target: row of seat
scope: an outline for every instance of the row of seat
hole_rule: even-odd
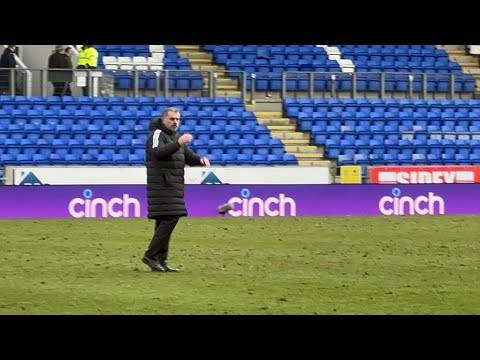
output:
[[[336,52],[336,60],[331,60],[326,51],[323,47],[314,45],[294,46],[287,45],[282,47],[268,46],[264,45],[252,47],[229,45],[204,45],[204,49],[212,52],[216,62],[226,67],[229,72],[244,71],[249,74],[256,73],[258,81],[257,90],[272,90],[277,91],[281,89],[281,82],[278,76],[285,71],[314,71],[341,72],[341,59],[350,59],[354,68],[357,72],[374,72],[385,71],[413,73],[418,72],[425,72],[435,75],[462,74],[462,69],[458,63],[449,59],[446,52],[433,46],[426,46],[418,48],[394,48],[346,47],[339,46]],[[392,78],[385,83],[386,91],[406,92],[410,90],[408,81],[397,78]],[[448,77],[444,80],[435,78],[428,82],[426,91],[435,92],[446,92],[450,91]],[[473,76],[467,76],[454,84],[456,92],[474,92],[476,85]],[[357,83],[357,91],[380,91],[380,83],[371,79],[364,79]],[[296,79],[291,79],[287,86],[287,90],[309,91],[308,80]],[[327,80],[315,79],[313,85],[316,90],[329,90],[332,84]],[[346,91],[352,90],[352,81],[347,79],[339,79],[336,84],[339,90]],[[415,92],[422,91],[422,82],[414,82],[413,87]],[[261,75],[268,73],[279,74],[274,77]]]
[[[201,74],[199,72],[192,74],[177,75],[174,79],[169,75],[168,84],[169,89],[178,90],[199,90],[203,89],[204,82]],[[161,75],[149,74],[151,75],[140,75],[138,78],[138,89],[163,89],[164,87],[165,78],[162,73]],[[135,83],[134,74],[126,74],[124,75],[115,75],[115,80],[114,84],[116,89],[134,89]],[[189,70],[189,66],[178,66],[185,70]]]
[[[28,132],[20,131],[8,133],[0,130],[0,144],[7,147],[10,146],[37,145],[42,146],[51,144],[56,145],[82,143],[89,141],[88,145],[102,144],[107,146],[116,145],[120,145],[119,141],[122,141],[122,145],[141,146],[145,145],[147,131],[140,131],[134,134],[126,132],[116,132],[94,131],[82,130],[84,131],[74,133],[65,131],[63,132],[49,131]],[[253,145],[263,146],[268,145],[274,147],[282,147],[283,145],[280,139],[272,138],[268,132],[262,132],[254,131],[248,132],[240,131],[235,133],[227,132],[211,133],[213,132],[197,132],[192,143],[193,146],[208,143],[213,140],[228,146],[248,146]],[[210,145],[218,145],[215,142]]]
[[[194,139],[190,147],[197,152],[207,154],[213,164],[295,164],[298,160],[292,155],[286,153],[282,141],[272,137],[267,127],[257,122],[254,114],[246,109],[239,99],[218,98],[210,99],[190,97],[186,99],[182,98],[119,98],[113,99],[80,97],[63,99],[54,97],[44,98],[7,97],[5,102],[8,106],[0,110],[0,167],[8,163],[70,164],[138,164],[144,161],[143,153],[151,117],[161,115],[161,106],[184,106],[190,110],[184,110],[180,131],[193,133]],[[148,108],[139,110],[143,106]]]
[[[7,115],[18,116],[24,115],[35,116],[45,116],[63,114],[74,115],[83,112],[92,116],[116,113],[123,116],[141,116],[150,115],[164,109],[164,106],[152,105],[76,105],[17,105],[19,106],[10,105],[0,106],[0,118]],[[223,105],[201,106],[193,106],[179,107],[183,117],[208,117],[219,114],[228,118],[228,113],[234,114],[243,115],[243,107],[241,103],[237,105]]]
[[[300,112],[296,111],[290,111],[286,115],[289,117],[296,117],[303,121],[333,121],[346,123],[347,122],[357,122],[361,121],[370,122],[377,121],[381,122],[394,121],[420,121],[428,123],[439,121],[470,121],[470,122],[478,120],[480,117],[480,112],[476,111],[472,111],[467,113],[459,112],[452,113],[446,112],[430,112],[426,113],[420,112],[416,112],[412,113],[408,112],[388,112],[384,113],[372,112],[356,112],[347,111],[339,113],[337,112],[326,112],[316,111],[312,112],[304,111]]]
[[[220,52],[255,53],[261,55],[268,53],[268,54],[285,53],[305,53],[314,52],[319,53],[326,54],[325,50],[321,48],[314,45],[203,45],[202,47],[204,50],[211,51],[215,53]]]
[[[122,153],[100,153],[96,154],[92,153],[93,149],[89,149],[87,153],[80,154],[76,153],[64,154],[56,152],[29,154],[0,154],[0,164],[4,165],[24,165],[28,164],[37,165],[72,165],[76,164],[87,165],[133,165],[144,164],[144,154],[130,153],[126,154]],[[213,165],[295,165],[299,163],[294,155],[285,153],[277,154],[245,154],[211,153],[197,149],[197,153],[201,156],[207,156]]]
[[[57,124],[46,123],[48,124],[0,124],[0,131],[5,133],[24,132],[66,132],[70,131],[75,132],[81,132],[85,131],[94,132],[143,132],[148,130],[149,126],[147,122],[140,123],[132,121],[118,120],[114,122],[105,124],[91,123],[70,123],[66,122]],[[264,125],[252,122],[242,124],[240,121],[233,121],[229,125],[214,125],[212,122],[200,124],[186,124],[181,127],[181,131],[197,133],[214,131],[219,132],[227,132],[231,133],[235,132],[250,133],[269,133],[268,128]]]
[[[96,47],[99,52],[99,68],[113,70],[107,73],[114,77],[114,84],[117,89],[133,89],[135,85],[134,74],[128,70],[142,70],[138,79],[138,87],[141,89],[155,89],[163,87],[164,77],[164,73],[157,73],[150,70],[188,70],[192,73],[178,74],[171,74],[168,81],[168,85],[170,89],[193,90],[201,90],[203,87],[203,78],[200,72],[193,71],[192,67],[188,58],[183,57],[178,54],[178,50],[172,45],[163,45],[161,50],[155,52],[149,45],[139,46],[132,46],[128,48],[123,45],[115,48],[110,45]]]
[[[366,50],[349,50],[345,52],[342,52],[342,56],[350,59],[356,64],[360,62],[372,60],[375,61],[401,61],[405,62],[414,61],[445,61],[449,62],[448,54],[442,51],[438,52],[429,52],[425,50],[420,50],[420,52],[408,52],[396,49],[392,50],[384,49],[379,51],[371,49]],[[459,64],[452,60],[451,64]]]
[[[158,65],[163,64],[169,61],[173,63],[184,63],[189,64],[188,58],[178,57],[176,53],[172,52],[168,53],[163,53],[163,56],[158,56],[154,57],[150,56],[149,57],[141,56],[132,56],[134,57],[126,56],[102,56],[102,61],[103,65],[113,64],[128,65]]]
[[[278,54],[326,54],[325,48],[320,46],[310,45],[204,45],[202,49],[218,54],[226,53],[231,54],[245,54],[268,55],[272,56]],[[439,49],[432,45],[419,45],[416,47],[412,47],[401,45],[346,45],[333,45],[343,54],[364,55],[384,55],[407,56],[429,56],[448,57],[447,53],[443,50]]]
[[[352,91],[354,83],[350,75],[345,75],[346,80],[319,79],[316,74],[313,83],[313,89],[317,91],[330,91],[335,88],[338,91]],[[413,92],[418,93],[424,90],[423,81],[418,80],[411,83],[405,76],[405,80],[385,80],[384,85],[384,90],[388,92],[408,92],[411,87]],[[269,90],[278,91],[282,90],[282,77],[271,74],[257,74],[255,84],[256,90]],[[309,91],[312,85],[312,82],[307,75],[303,75],[302,78],[292,76],[286,77],[286,87],[287,91]],[[381,89],[381,81],[379,76],[375,75],[369,81],[358,77],[354,84],[357,91],[364,91],[379,92]],[[440,80],[427,81],[426,86],[426,92],[432,92],[446,93],[452,91],[449,77],[444,77]],[[465,77],[454,81],[454,88],[455,92],[471,92],[475,90],[476,84],[474,78],[470,76],[461,76]],[[247,78],[246,86],[248,90],[252,89],[252,82],[251,78]],[[246,70],[252,70],[254,73],[253,69],[230,68],[235,71]]]
[[[444,138],[440,139],[428,138],[423,139],[419,137],[414,139],[404,138],[395,138],[390,136],[382,138],[382,137],[375,136],[368,139],[356,138],[357,139],[343,138],[336,138],[330,137],[323,143],[329,147],[354,148],[358,147],[360,150],[362,147],[371,148],[426,148],[424,149],[433,148],[466,148],[476,149],[480,147],[480,138],[472,139],[458,139]]]
[[[343,57],[350,58],[354,58],[357,56],[384,56],[389,55],[398,58],[402,56],[410,56],[444,58],[448,58],[448,54],[443,50],[434,48],[420,49],[404,49],[394,48],[396,49],[388,48],[369,48],[364,45],[360,45],[353,48],[342,46],[337,46]]]
[[[263,72],[263,68],[267,72],[296,71],[309,71],[308,67],[313,71],[321,69],[330,69],[330,71],[340,71],[340,66],[338,62],[334,60],[328,60],[322,56],[305,55],[301,57],[290,56],[283,59],[279,57],[269,60],[261,60],[254,58],[240,58],[230,57],[226,54],[223,56],[216,56],[214,61],[224,64],[230,68],[237,67],[242,67],[249,72]],[[365,58],[366,59],[356,59],[354,63],[357,72],[365,72],[375,70],[389,72],[398,72],[403,69],[412,72],[437,72],[437,70],[449,70],[445,72],[463,73],[460,65],[455,62],[450,62],[448,58],[434,59],[405,60],[383,59],[377,59],[373,60]],[[248,70],[248,67],[252,67],[258,70]]]
[[[341,112],[307,111],[290,110],[286,115],[289,116],[296,117],[302,120],[306,120],[317,121],[321,120],[334,121],[358,121],[362,120],[369,121],[393,121],[395,120],[400,121],[404,120],[425,121],[429,122],[438,120],[439,119],[447,121],[464,121],[462,120],[472,121],[477,120],[480,116],[480,112],[473,110],[466,112],[461,111],[455,112],[440,111],[438,112],[425,112],[394,111],[388,112],[364,111],[345,111]]]
[[[411,138],[404,135],[400,136],[396,132],[386,133],[358,133],[354,134],[332,133],[321,132],[312,135],[313,142],[318,145],[324,145],[327,147],[331,145],[354,146],[368,146],[372,147],[377,146],[387,146],[392,147],[401,146],[405,147],[418,146],[446,146],[450,147],[455,146],[461,146],[480,147],[480,133],[473,134],[463,133],[457,134],[447,133],[443,134],[439,133],[431,134],[427,134],[424,138],[417,134]]]
[[[402,156],[411,157],[415,155],[433,155],[437,157],[443,157],[441,156],[452,158],[457,155],[472,156],[480,156],[480,147],[473,150],[466,148],[454,149],[456,148],[443,148],[433,149],[421,148],[409,149],[405,148],[401,149],[389,148],[374,148],[370,149],[366,148],[362,148],[357,151],[347,148],[340,148],[331,146],[333,147],[329,151],[330,156],[335,157],[342,155],[348,155],[352,156],[359,155],[364,155],[368,156],[372,154],[382,156],[386,154],[397,156]]]
[[[20,154],[16,155],[6,154],[0,154],[0,163],[7,165],[13,164],[24,165],[28,164],[43,165],[67,165],[80,163],[87,165],[138,165],[146,163],[143,155],[136,154],[93,154],[89,153],[83,154],[66,154],[53,153],[49,154]],[[200,155],[209,157],[211,163],[218,165],[296,165],[298,162],[295,156],[290,154],[240,154],[236,155],[230,154],[209,154],[201,153]]]
[[[126,44],[122,45],[115,44],[111,45],[93,45],[95,49],[100,52],[105,51],[134,51],[132,52],[141,51],[150,51],[149,46],[150,45],[136,45]]]
[[[99,64],[102,64],[102,60],[103,56],[127,57],[131,57],[140,56],[149,57],[154,49],[155,46],[149,45],[93,45],[99,53]],[[163,54],[173,54],[177,57],[177,52],[175,47],[166,45],[160,47]]]
[[[403,132],[401,133],[397,131],[387,132],[386,131],[382,132],[328,132],[319,132],[313,135],[319,139],[323,139],[322,144],[325,144],[328,139],[334,139],[337,141],[348,139],[350,141],[363,140],[367,141],[375,139],[383,143],[384,141],[389,140],[388,145],[396,144],[392,141],[397,141],[401,139],[418,140],[425,141],[433,139],[438,140],[446,139],[453,140],[471,140],[472,147],[475,141],[480,139],[480,132],[440,132],[442,131],[434,132]]]
[[[180,97],[176,96],[167,97],[161,96],[109,96],[105,97],[101,96],[92,97],[82,96],[45,96],[33,96],[29,97],[20,95],[15,96],[5,95],[0,95],[0,104],[12,104],[16,105],[21,104],[73,104],[75,103],[87,105],[108,104],[141,104],[145,103],[149,104],[166,105],[170,105],[174,106],[179,103],[186,105],[191,105],[202,104],[206,105],[229,104],[233,104],[244,103],[239,97],[216,97],[212,98],[208,97],[188,96],[184,96]]]
[[[478,124],[474,125],[434,125],[414,124],[410,122],[406,123],[389,123],[385,124],[381,123],[373,124],[365,124],[352,126],[346,125],[327,125],[324,123],[315,124],[302,122],[301,129],[309,130],[313,133],[321,133],[325,132],[330,133],[368,133],[383,132],[387,133],[410,132],[473,132],[471,131],[478,132],[479,127]]]
[[[337,104],[319,103],[315,104],[311,103],[291,103],[289,106],[290,109],[296,109],[299,111],[311,111],[334,112],[341,113],[346,111],[363,112],[400,112],[400,106],[402,111],[402,112],[425,113],[452,112],[470,112],[480,110],[480,104],[477,100],[469,103],[456,104],[448,103],[442,104],[438,103],[434,104],[412,104],[406,103],[402,104],[398,103],[382,104],[368,104],[364,103],[360,104]]]
[[[430,160],[434,163],[453,163],[457,160],[463,164],[474,161],[480,162],[480,158],[474,158],[480,150],[480,116],[479,101],[412,101],[394,101],[390,99],[371,100],[367,99],[332,99],[328,100],[312,99],[290,99],[283,101],[284,113],[296,118],[299,130],[310,132],[313,144],[324,146],[327,157],[337,160],[339,165],[356,164],[366,165],[391,164],[426,163]],[[395,105],[390,112],[385,110],[391,105]],[[413,153],[421,156],[413,158]]]
[[[278,44],[270,45],[259,45],[255,44],[251,45],[234,44],[236,45],[204,45],[203,47],[207,50],[211,50],[215,48],[220,49],[237,50],[246,52],[247,50],[255,51],[260,48],[261,49],[267,47],[273,49],[292,49],[299,50],[304,49],[308,49],[313,45],[301,45],[297,44],[291,45],[282,45]],[[346,49],[362,48],[381,49],[383,48],[388,49],[407,49],[405,50],[414,49],[437,49],[434,45],[407,44],[393,45],[378,44],[360,45],[340,45],[331,45],[337,47],[343,46]]]
[[[420,133],[375,133],[371,133],[325,133],[318,135],[318,139],[323,139],[320,144],[363,145],[368,144],[372,146],[385,143],[390,146],[398,145],[401,139],[403,145],[408,145],[442,144],[448,146],[453,144],[462,145],[468,144],[479,147],[480,133],[432,133],[428,134]],[[70,140],[82,143],[88,139],[93,144],[113,145],[111,144],[140,146],[146,142],[147,132],[137,133],[129,133],[123,132],[119,133],[101,132],[45,132],[28,132],[2,133],[0,144],[5,145],[5,139],[15,139],[15,145],[36,144],[40,146],[54,144],[74,144]],[[199,139],[203,141],[208,141],[214,139],[224,141],[228,140],[230,145],[249,145],[254,144],[262,146],[266,144],[281,145],[280,140],[269,136],[266,132],[262,133],[254,132],[247,133],[243,132],[233,133],[229,132],[221,133],[198,133],[194,140]],[[465,140],[470,140],[466,144]]]
[[[273,54],[268,58],[259,58],[257,54],[253,53],[231,52],[216,52],[213,57],[214,61],[219,62],[224,62],[230,65],[237,63],[244,65],[252,62],[253,61],[262,64],[278,65],[281,64],[292,64],[291,61],[299,62],[304,61],[323,63],[327,63],[329,59],[327,54],[319,53],[287,54]],[[395,63],[409,63],[414,66],[418,66],[419,63],[424,62],[427,64],[438,62],[441,64],[447,61],[448,63],[448,56],[444,54],[440,55],[355,55],[355,66],[369,61]],[[451,62],[451,65],[458,66],[458,63]]]
[[[75,111],[78,110],[86,112],[99,111],[107,112],[108,111],[130,111],[134,114],[139,111],[158,111],[164,109],[165,106],[150,104],[137,104],[133,105],[119,104],[98,104],[94,105],[74,104],[58,104],[53,105],[47,104],[40,104],[36,105],[32,104],[0,104],[0,115],[7,114],[11,114],[15,110],[20,110],[24,113],[28,113],[29,110],[35,110],[45,114],[45,111],[50,110],[57,113],[61,110]],[[228,111],[233,112],[239,109],[243,109],[243,104],[239,103],[238,104],[196,105],[179,106],[179,110],[183,113],[188,112],[191,114],[197,114],[201,112],[211,112],[215,111],[228,112]]]
[[[327,63],[328,59],[328,55],[325,53],[318,53],[286,54],[272,54],[269,59],[261,58],[260,59],[256,53],[228,52],[216,52],[213,57],[214,62],[224,62],[230,65],[237,63],[243,65],[254,62],[258,63],[260,65],[266,64],[275,65],[288,64],[288,61],[295,61],[295,62],[304,60],[313,61],[317,61],[320,63]]]
[[[366,45],[350,44],[346,45],[342,44],[340,45],[331,45],[337,47],[342,47],[344,50],[349,49],[359,49],[357,48],[366,49],[402,49],[410,51],[413,50],[423,49],[433,51],[438,49],[433,45],[410,44],[398,44],[394,45],[388,44],[372,44]]]
[[[133,114],[124,112],[112,112],[102,113],[96,112],[85,115],[75,114],[27,115],[0,115],[0,126],[11,128],[15,126],[22,128],[25,126],[34,127],[38,127],[44,125],[49,125],[53,126],[60,125],[72,125],[76,124],[89,125],[99,125],[97,126],[127,124],[134,125],[138,124],[147,125],[151,122],[151,119],[162,115],[155,112],[139,111]],[[256,118],[249,114],[234,114],[227,115],[221,115],[211,114],[203,116],[187,116],[182,119],[180,126],[213,125],[220,126],[223,130],[228,124],[237,128],[230,127],[229,130],[236,130],[239,126],[256,124]]]
[[[64,116],[68,117],[73,116],[80,117],[89,116],[109,116],[120,115],[126,117],[132,117],[157,116],[161,115],[165,107],[161,106],[130,106],[127,108],[121,105],[118,106],[114,105],[112,106],[96,106],[96,108],[88,107],[78,109],[77,106],[53,107],[40,109],[36,108],[32,109],[26,107],[14,109],[10,108],[0,108],[0,117],[7,117],[11,116],[18,117],[24,116],[35,117],[40,116],[47,117]],[[210,107],[200,107],[196,108],[192,107],[188,110],[179,109],[183,118],[201,117],[204,118],[212,117],[239,118],[254,118],[253,113],[241,107],[219,106],[214,110],[214,106]]]
[[[428,148],[424,147],[408,148],[394,148],[390,147],[386,148],[379,147],[354,149],[350,148],[343,148],[332,146],[329,150],[329,156],[336,159],[340,162],[346,163],[350,162],[358,164],[367,164],[370,160],[374,160],[373,164],[377,164],[383,160],[388,160],[389,164],[394,162],[401,163],[408,161],[413,162],[420,161],[426,164],[427,160],[436,163],[439,161],[449,161],[449,164],[454,164],[455,160],[472,161],[480,161],[480,147],[472,149],[466,148]]]
[[[480,127],[480,119],[472,120],[447,121],[437,120],[428,121],[424,120],[385,120],[376,121],[372,120],[349,120],[345,121],[335,120],[330,121],[303,119],[298,122],[300,128],[309,130],[314,128],[320,131],[344,132],[359,131],[392,131],[391,129],[397,130],[422,132],[423,131],[429,131],[458,132],[465,131],[476,132]]]
[[[454,101],[446,99],[439,99],[417,100],[413,102],[407,99],[389,99],[373,101],[369,101],[362,99],[357,102],[344,102],[346,103],[332,101],[330,103],[325,99],[313,102],[312,100],[306,101],[299,100],[287,101],[292,98],[286,98],[285,103],[292,107],[323,108],[333,110],[352,109],[360,111],[365,108],[372,109],[393,109],[401,107],[403,109],[409,109],[434,111],[437,109],[452,109],[467,108],[469,109],[480,108],[480,103],[478,99],[471,99],[467,100],[459,99]]]
[[[304,97],[288,97],[283,100],[284,107],[287,106],[319,105],[324,106],[353,106],[358,108],[367,107],[369,108],[391,106],[389,107],[416,108],[426,106],[430,108],[441,107],[461,107],[466,105],[469,107],[480,107],[480,99],[461,99],[457,98],[453,99],[423,99],[395,98],[391,97],[385,98],[368,98],[362,97],[354,98],[348,97],[342,98],[336,97],[324,98],[318,97],[314,98]]]
[[[130,146],[122,143],[118,145],[106,144],[96,142],[88,140],[86,143],[79,143],[71,141],[67,143],[58,141],[56,139],[54,144],[50,144],[37,147],[29,145],[22,147],[11,146],[0,149],[0,154],[17,155],[27,155],[32,156],[36,154],[50,155],[51,153],[55,153],[63,155],[70,154],[82,155],[83,154],[138,154],[144,157],[145,146]],[[229,154],[233,155],[244,154],[248,154],[252,155],[256,154],[267,155],[271,154],[278,155],[282,155],[286,153],[281,146],[271,147],[264,145],[255,148],[251,147],[238,145],[225,148],[216,144],[212,146],[206,144],[196,145],[196,152],[200,154]]]

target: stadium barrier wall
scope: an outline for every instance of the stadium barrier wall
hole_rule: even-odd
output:
[[[480,184],[432,184],[430,185],[193,185],[187,185],[185,192],[186,206],[191,217],[219,217],[219,206],[229,203],[233,208],[224,215],[228,217],[251,216],[381,216],[412,215],[443,215],[480,214]],[[143,218],[147,216],[146,185],[83,185],[61,186],[0,186],[0,218]]]
[[[24,167],[8,166],[6,170],[6,185],[96,185],[133,184],[146,185],[146,170],[144,166],[140,167],[98,166],[94,167],[78,166],[61,167],[49,166],[42,167],[40,166]],[[235,167],[186,167],[185,172],[185,184],[192,184],[314,184],[328,184],[333,183],[333,178],[329,167],[296,167],[283,166],[279,167],[237,166]]]

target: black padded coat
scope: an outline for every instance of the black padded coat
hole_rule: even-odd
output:
[[[148,218],[155,218],[168,215],[181,216],[186,216],[187,212],[184,200],[184,170],[185,164],[192,166],[201,165],[200,157],[191,150],[185,145],[181,147],[178,143],[179,136],[177,132],[172,131],[165,127],[160,117],[151,121],[149,135],[146,144],[147,189],[148,209]]]

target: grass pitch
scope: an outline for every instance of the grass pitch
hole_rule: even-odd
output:
[[[480,273],[478,268],[480,257],[480,222],[477,216],[445,216],[441,217],[340,217],[318,218],[223,218],[202,219],[182,218],[172,236],[169,263],[181,269],[180,273],[152,273],[140,260],[151,238],[154,222],[145,219],[125,220],[0,220],[0,314],[480,314]]]

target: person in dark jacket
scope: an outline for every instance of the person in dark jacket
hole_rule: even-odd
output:
[[[8,45],[4,51],[0,59],[0,68],[15,68],[16,66],[15,53],[16,55],[16,45]],[[11,75],[10,70],[0,70],[0,94],[10,94],[10,89]]]
[[[50,70],[48,74],[49,74],[49,80],[52,84],[54,88],[53,96],[62,96],[66,95],[71,96],[70,84],[73,78],[73,72],[65,70]],[[48,69],[73,69],[72,63],[70,57],[73,51],[71,47],[69,47],[64,50],[62,45],[57,45],[53,54],[49,56],[48,63]]]
[[[150,267],[152,271],[169,272],[178,270],[169,266],[166,262],[168,255],[170,237],[180,217],[187,215],[184,199],[184,170],[185,164],[192,166],[210,166],[208,158],[196,155],[187,145],[194,137],[190,134],[184,134],[180,136],[177,132],[180,122],[180,111],[171,107],[164,110],[162,117],[153,119],[150,125],[150,133],[146,143],[147,190],[148,208],[148,218],[155,219],[155,231],[148,249],[141,260]]]
[[[73,48],[68,46],[65,50],[64,54],[65,56],[65,61],[68,69],[72,69],[72,71],[69,71],[66,80],[66,84],[65,91],[64,95],[69,96],[73,95],[72,94],[70,84],[73,80],[73,64],[71,59],[73,55]]]

